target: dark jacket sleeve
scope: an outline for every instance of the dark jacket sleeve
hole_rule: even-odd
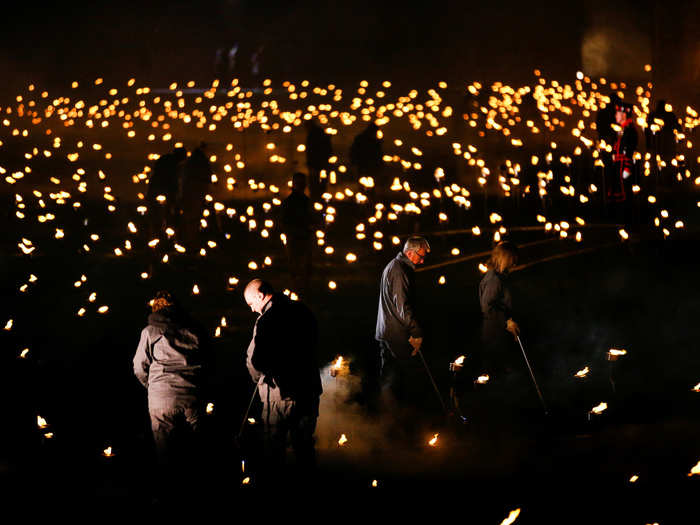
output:
[[[485,279],[481,288],[480,299],[481,310],[485,317],[489,317],[490,313],[495,311],[503,314],[506,320],[512,317],[512,297],[509,288],[505,285],[499,277],[494,277],[489,279]]]
[[[151,358],[150,343],[147,329],[142,330],[140,339],[133,361],[133,365],[134,373],[138,380],[146,387],[148,387],[148,380],[149,370],[152,360]]]
[[[392,299],[396,308],[397,315],[402,323],[406,328],[411,336],[417,338],[422,337],[423,333],[421,328],[415,317],[415,309],[412,303],[413,299],[410,289],[410,283],[408,275],[403,271],[399,270],[398,264],[390,276],[391,282]]]

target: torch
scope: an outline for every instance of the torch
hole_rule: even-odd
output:
[[[458,386],[458,374],[463,368],[465,357],[464,355],[460,356],[454,361],[449,364],[449,369],[452,374],[452,380],[450,388],[450,400],[454,411],[459,417],[462,423],[466,423],[466,418],[462,413],[459,405]]]
[[[616,387],[614,379],[614,370],[615,366],[614,363],[622,356],[627,354],[627,350],[621,349],[611,348],[607,354],[607,359],[610,363],[609,368],[609,379],[612,389],[613,393],[616,394]]]
[[[520,347],[527,366],[531,377],[543,407],[545,415],[549,414],[545,401],[536,380],[528,359],[524,349],[523,345],[519,336],[516,337]]]

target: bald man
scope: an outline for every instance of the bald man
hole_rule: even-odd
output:
[[[319,399],[322,390],[319,369],[316,356],[317,324],[313,313],[299,301],[292,301],[283,294],[276,293],[269,283],[256,278],[245,287],[244,298],[251,311],[258,314],[250,344],[247,351],[247,367],[254,383],[258,385],[260,398],[263,404],[263,420],[265,432],[265,448],[268,473],[268,482],[272,481],[272,474],[283,466],[288,439],[290,440],[301,472],[306,475],[315,464],[314,435],[318,415]]]

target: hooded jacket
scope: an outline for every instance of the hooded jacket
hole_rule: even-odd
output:
[[[134,372],[137,378],[149,390],[149,396],[156,394],[193,395],[201,387],[204,361],[202,339],[190,320],[173,308],[165,308],[148,315],[148,325],[141,331],[141,336],[133,362]]]

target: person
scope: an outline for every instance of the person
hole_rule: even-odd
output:
[[[152,236],[156,234],[168,221],[173,219],[175,214],[178,182],[177,177],[178,167],[186,157],[186,149],[176,147],[173,151],[162,156],[154,163],[148,186],[147,198]],[[158,199],[162,195],[166,200],[161,203]]]
[[[182,467],[194,467],[197,444],[201,428],[203,391],[204,387],[207,349],[201,330],[191,318],[179,307],[171,294],[166,291],[158,291],[151,303],[152,312],[148,317],[148,325],[142,330],[139,343],[133,359],[133,370],[136,377],[148,391],[148,407],[158,462],[166,479],[169,472]]]
[[[513,351],[513,339],[519,335],[520,331],[518,324],[513,318],[513,305],[511,292],[509,284],[509,273],[517,263],[518,257],[517,247],[509,241],[502,241],[493,248],[488,266],[488,270],[479,284],[479,299],[482,315],[482,324],[481,341],[482,345],[481,364],[489,376],[499,379],[506,373],[511,371],[514,365],[516,355]]]
[[[179,175],[179,201],[181,205],[183,222],[182,227],[184,241],[191,243],[196,241],[200,227],[205,196],[210,187],[212,168],[206,153],[207,145],[204,141],[192,151],[189,157],[182,165]]]
[[[405,243],[401,252],[384,267],[381,279],[375,337],[379,346],[379,369],[380,391],[383,403],[397,415],[397,423],[407,431],[414,430],[410,427],[415,420],[409,414],[419,402],[417,386],[422,373],[421,362],[416,356],[421,348],[423,340],[423,330],[416,313],[415,267],[424,263],[426,255],[430,252],[430,245],[424,237],[412,236]]]
[[[314,121],[308,120],[305,124],[307,131],[307,135],[305,147],[306,155],[306,162],[309,175],[309,183],[310,195],[312,199],[317,200],[325,190],[328,173],[327,173],[330,168],[329,159],[331,157],[333,150],[330,136]],[[321,171],[325,171],[326,178],[321,178]]]
[[[363,177],[371,177],[375,183],[374,188],[378,181],[375,180],[383,164],[382,141],[378,136],[379,127],[374,122],[370,122],[365,130],[358,134],[354,139],[350,148],[350,161],[353,166],[356,166],[358,173],[358,178]]]
[[[306,175],[297,171],[292,178],[292,190],[289,196],[281,203],[281,225],[286,238],[286,250],[288,262],[288,268],[295,291],[304,295],[308,290],[312,266],[313,231],[313,213],[310,198],[305,195]]]
[[[263,405],[262,414],[264,429],[264,441],[265,463],[262,474],[262,484],[274,484],[281,474],[284,466],[288,437],[294,451],[299,476],[303,478],[311,476],[315,465],[315,453],[314,434],[319,413],[319,400],[322,390],[319,368],[316,355],[317,335],[317,322],[312,312],[301,302],[293,301],[283,294],[276,293],[270,284],[260,279],[252,279],[244,289],[244,298],[251,311],[258,314],[247,353],[246,365],[253,381],[257,386],[260,399]]]
[[[630,104],[620,103],[615,106],[616,136],[612,153],[612,168],[609,172],[610,177],[607,183],[607,195],[613,206],[611,207],[616,219],[624,221],[629,218],[629,213],[624,209],[629,207],[628,196],[630,196],[634,178],[634,154],[637,148],[638,138],[637,132],[631,115],[632,109]]]

